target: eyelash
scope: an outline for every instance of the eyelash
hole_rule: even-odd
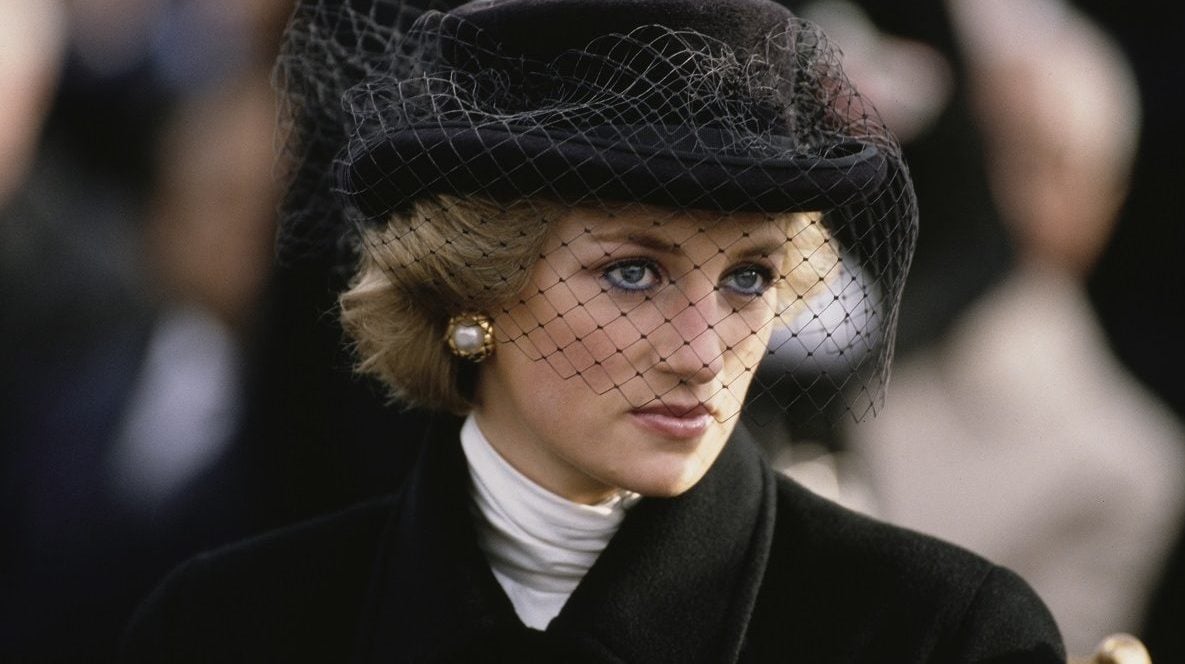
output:
[[[655,290],[668,280],[658,264],[653,260],[632,258],[617,261],[605,267],[602,271],[602,277],[613,289],[630,293],[637,293]],[[624,270],[639,267],[649,271],[657,283],[641,286],[627,284],[620,274],[615,278],[613,273],[619,273]]]
[[[775,279],[774,271],[767,266],[756,264],[748,264],[739,266],[728,273],[725,277],[726,280],[735,278],[738,274],[750,272],[755,273],[762,283],[759,288],[746,289],[736,288],[732,289],[736,294],[747,297],[759,297],[771,288]]]
[[[669,282],[659,263],[649,259],[632,258],[617,261],[605,266],[601,273],[602,278],[612,289],[631,294],[652,292]],[[726,274],[722,280],[721,288],[741,297],[760,297],[772,286],[775,279],[773,269],[760,264],[748,263],[737,266]],[[736,278],[740,274],[754,272],[762,285],[756,288],[726,287],[723,283]],[[640,280],[631,283],[624,280],[623,270],[638,268],[648,271],[650,277],[645,285],[636,285]]]

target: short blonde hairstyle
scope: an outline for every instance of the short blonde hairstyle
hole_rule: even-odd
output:
[[[472,408],[475,366],[454,356],[444,342],[449,317],[466,312],[494,314],[519,297],[545,246],[548,227],[570,212],[570,206],[534,199],[505,204],[481,199],[441,196],[418,201],[408,213],[393,215],[385,226],[363,230],[359,267],[348,290],[339,299],[344,330],[352,338],[359,372],[377,378],[388,388],[395,402],[465,415]],[[792,213],[785,222],[791,247],[783,277],[778,284],[779,314],[784,321],[824,286],[838,259],[817,213]]]
[[[384,227],[363,230],[360,265],[350,288],[340,298],[343,327],[353,339],[360,373],[375,376],[388,387],[395,401],[462,414],[472,408],[472,380],[463,370],[470,367],[451,354],[444,340],[449,317],[464,312],[493,312],[519,294],[542,250],[548,226],[568,209],[542,200],[521,201],[507,205],[480,199],[441,196],[417,201],[408,214],[394,214]]]

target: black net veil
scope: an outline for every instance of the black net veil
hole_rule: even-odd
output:
[[[917,204],[899,146],[869,104],[843,76],[838,51],[814,25],[762,0],[488,0],[454,7],[387,0],[300,0],[275,72],[286,108],[284,147],[292,170],[278,246],[281,261],[315,256],[362,269],[342,303],[365,369],[382,377],[404,402],[463,412],[479,365],[452,353],[446,341],[458,316],[487,315],[495,353],[511,353],[636,407],[691,389],[721,419],[736,415],[747,398],[802,412],[844,409],[859,419],[880,406],[890,363],[898,304],[916,236]]]

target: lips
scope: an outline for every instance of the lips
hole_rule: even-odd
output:
[[[693,404],[658,404],[633,410],[629,413],[642,428],[667,438],[682,440],[692,439],[703,435],[716,420],[708,406],[701,403]]]

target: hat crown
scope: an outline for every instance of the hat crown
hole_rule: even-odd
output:
[[[792,100],[802,77],[832,77],[828,64],[816,69],[809,59],[820,47],[819,36],[780,5],[763,0],[477,0],[447,12],[427,11],[402,39],[406,49],[346,95],[362,136],[370,135],[367,125],[384,134],[393,126],[407,127],[444,122],[478,123],[499,122],[596,132],[602,127],[629,127],[632,138],[663,135],[680,145],[703,138],[721,153],[761,152],[771,156],[791,151],[817,154],[820,126],[799,124],[793,115],[825,100]]]
[[[768,34],[795,18],[787,8],[769,0],[475,0],[451,12],[487,33],[506,52],[537,59],[549,59],[569,49],[583,49],[585,45],[599,37],[612,34],[627,34],[645,26],[658,25],[672,30],[689,31],[715,39],[737,50],[747,51],[764,42]]]

